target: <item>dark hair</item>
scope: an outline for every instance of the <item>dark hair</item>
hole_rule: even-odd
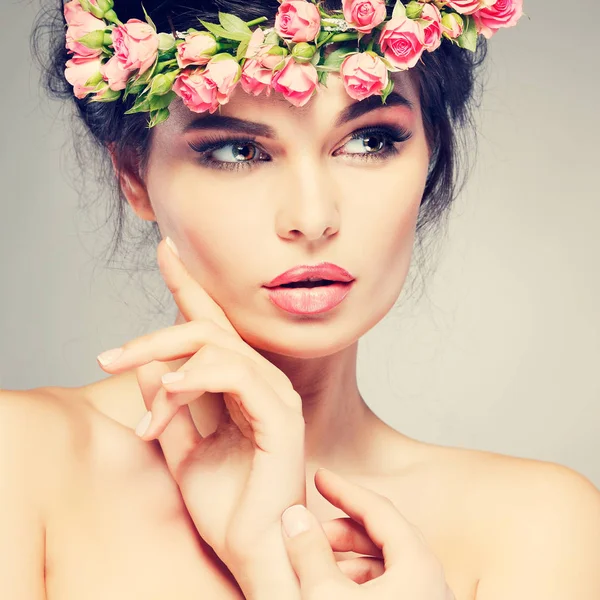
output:
[[[479,35],[476,53],[463,49],[445,39],[436,51],[423,53],[421,61],[411,70],[418,79],[424,127],[432,155],[418,220],[416,243],[423,254],[436,238],[427,234],[446,225],[448,210],[466,182],[471,166],[470,161],[476,140],[472,108],[478,107],[483,84],[476,89],[478,71],[487,53],[486,39]],[[69,58],[65,45],[65,22],[63,14],[63,0],[52,0],[58,4],[44,9],[37,16],[31,36],[32,53],[41,68],[43,86],[51,97],[71,100],[79,117],[74,123],[80,131],[75,132],[75,148],[81,167],[90,164],[90,155],[98,157],[93,163],[99,181],[115,182],[113,213],[116,225],[109,261],[125,241],[133,241],[123,235],[127,204],[122,194],[109,157],[108,144],[112,144],[119,167],[132,166],[144,175],[152,132],[146,126],[148,117],[147,113],[123,115],[132,99],[127,99],[125,109],[122,102],[89,103],[74,96],[72,87],[64,77],[65,64]],[[198,27],[198,18],[216,23],[218,11],[234,13],[246,21],[263,16],[271,18],[261,26],[272,26],[279,4],[278,0],[263,0],[252,2],[245,0],[143,0],[144,7],[156,25],[158,31],[184,31],[191,27]],[[144,20],[141,0],[116,0],[114,9],[122,22],[135,17]],[[139,244],[158,243],[160,236],[157,224],[144,222]],[[327,10],[341,9],[341,1],[328,0],[323,3]],[[77,143],[82,139],[91,139],[92,145],[83,149]],[[155,235],[148,235],[149,225]]]

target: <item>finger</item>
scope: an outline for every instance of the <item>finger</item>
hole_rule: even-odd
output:
[[[202,319],[171,326],[139,337],[124,344],[120,355],[109,363],[99,363],[103,370],[112,374],[116,374],[133,369],[154,360],[164,362],[176,360],[193,355],[208,344],[218,345],[247,357],[259,366],[270,383],[282,397],[289,397],[288,393],[293,387],[288,377],[274,365],[241,339],[237,333],[235,335],[219,326],[215,321],[207,317]],[[295,410],[301,410],[301,401],[296,401]]]
[[[299,580],[303,596],[309,597],[311,589],[319,588],[323,589],[325,584],[329,582],[337,585],[345,583],[349,583],[339,568],[324,531],[315,516],[302,505],[294,505],[286,510],[282,516],[282,534],[289,560]]]
[[[343,517],[321,523],[331,547],[334,552],[354,552],[360,554],[383,558],[381,549],[376,546],[369,537],[361,524],[348,517]]]
[[[383,575],[385,571],[383,560],[379,558],[369,557],[359,557],[350,559],[338,561],[337,566],[344,575],[355,583],[360,584],[365,583]]]
[[[243,413],[252,429],[255,443],[263,450],[279,448],[280,443],[287,443],[285,439],[289,433],[288,429],[290,416],[296,414],[286,402],[272,388],[250,360],[222,348],[210,346],[197,354],[179,370],[185,374],[184,382],[189,380],[191,391],[174,394],[158,393],[153,401],[152,420],[144,438],[151,439],[160,435],[181,405],[190,401],[205,392],[224,393],[230,394]]]
[[[180,258],[171,250],[164,239],[159,244],[157,250],[158,265],[163,278],[175,301],[182,314],[188,321],[206,319],[211,319],[224,329],[239,336],[237,332],[225,314],[223,310],[191,275]]]
[[[170,471],[176,481],[179,466],[202,439],[193,421],[188,406],[184,405],[179,408],[173,416],[168,426],[158,438],[165,460]],[[164,364],[157,362],[152,362],[136,370],[137,380],[147,409],[152,412],[154,400],[157,395],[165,392],[162,387],[161,376],[170,370]]]
[[[416,552],[417,548],[421,550],[424,542],[417,536],[414,526],[399,512],[391,501],[385,497],[357,484],[351,482],[331,471],[320,468],[315,475],[315,483],[318,490],[330,503],[344,511],[350,517],[362,525],[370,538],[376,546],[382,549],[386,570],[401,564],[405,567],[408,560],[420,558],[420,553]]]
[[[259,356],[252,348],[218,325],[212,319],[203,319],[169,327],[152,332],[129,341],[122,346],[122,354],[109,363],[99,364],[104,370],[114,375],[132,369],[154,360],[164,362],[175,360],[193,355],[203,346],[209,343],[219,345],[244,354],[249,357]]]

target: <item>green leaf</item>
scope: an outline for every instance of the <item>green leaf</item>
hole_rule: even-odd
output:
[[[318,48],[324,44],[329,40],[336,33],[334,32],[320,31],[322,32],[318,35],[315,46]]]
[[[150,102],[151,98],[148,96],[144,96],[143,99],[138,99],[132,107],[123,114],[132,114],[142,112],[148,112],[151,110],[150,106]]]
[[[145,87],[142,85],[138,85],[133,81],[129,81],[126,86],[124,91],[123,100],[124,100],[130,95],[136,96],[140,94]]]
[[[95,97],[90,99],[90,101],[95,102],[99,102],[103,103],[110,102],[117,100],[120,96],[120,91],[115,91],[109,88],[104,93],[103,98],[97,98]]]
[[[157,96],[152,96],[150,99],[150,110],[154,111],[166,108],[173,101],[176,96],[175,92],[171,90],[167,93],[163,95]]]
[[[267,45],[278,45],[280,40],[280,39],[275,30],[273,30],[268,33],[267,34],[264,39],[264,43]]]
[[[164,108],[157,111],[153,113],[151,113],[151,117],[148,123],[147,128],[151,128],[165,121],[169,117],[170,113],[168,109]]]
[[[340,67],[343,61],[348,55],[356,52],[356,48],[343,47],[337,49],[329,54],[322,65],[338,70]]]
[[[79,38],[75,41],[89,48],[93,49],[97,49],[101,48],[104,44],[104,39],[105,35],[104,30],[94,30]],[[112,37],[111,40],[112,43]]]
[[[210,32],[217,37],[239,41],[243,41],[250,38],[252,34],[245,33],[231,32],[226,30],[222,27],[218,25],[200,20],[203,26]]]
[[[401,0],[397,0],[393,10],[392,13],[392,19],[406,17],[406,9]]]
[[[329,74],[328,71],[323,70],[318,72],[318,80],[319,84],[325,86],[323,87],[327,87],[326,82],[327,84],[327,79]]]
[[[391,77],[390,77],[387,85],[382,91],[382,103],[385,104],[387,98],[392,91],[394,87],[394,83]]]
[[[319,50],[317,50],[313,56],[310,62],[314,65],[312,66],[317,66],[319,63],[321,56],[321,51]]]
[[[246,34],[247,36],[251,36],[252,32],[245,22],[240,18],[233,14],[220,12],[218,14],[220,22],[224,29],[231,33],[235,33]]]
[[[225,29],[219,25],[201,20],[199,19],[200,22],[206,30],[207,30],[217,37],[223,37],[228,33]]]
[[[466,25],[463,30],[463,33],[456,40],[457,44],[461,47],[472,51],[476,51],[477,37],[477,32],[475,22],[471,16],[467,15],[463,15],[463,19],[466,19]]]
[[[84,86],[87,87],[91,87],[95,86],[102,81],[103,81],[103,77],[101,72],[100,71],[90,77],[85,83]]]
[[[141,4],[145,17],[147,23],[153,28],[156,33],[157,29],[154,23],[147,13],[143,5],[144,4]]]
[[[236,59],[238,62],[244,58],[249,45],[249,39],[241,42],[238,46],[236,54]]]
[[[152,66],[147,69],[143,74],[136,79],[136,83],[141,84],[147,84],[152,79],[155,70],[158,64],[158,54]]]

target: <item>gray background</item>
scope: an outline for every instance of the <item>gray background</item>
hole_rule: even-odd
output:
[[[598,161],[600,75],[596,37],[581,28],[581,18],[567,18],[564,2],[525,0],[526,17],[513,29],[503,31],[491,40],[486,91],[478,116],[479,151],[470,182],[455,207],[437,270],[428,283],[426,296],[391,313],[360,341],[359,384],[364,397],[381,417],[407,435],[439,444],[477,448],[568,465],[600,486],[600,320],[597,302],[600,293]],[[67,119],[38,92],[37,73],[29,57],[28,35],[40,1],[0,0],[2,75],[0,153],[1,208],[0,231],[0,387],[22,389],[51,385],[78,386],[107,376],[97,366],[95,355],[141,334],[171,324],[174,311],[155,319],[138,281],[129,273],[104,270],[99,253],[110,235],[110,228],[99,229],[88,213],[79,211]],[[593,0],[578,3],[578,15],[594,14]]]

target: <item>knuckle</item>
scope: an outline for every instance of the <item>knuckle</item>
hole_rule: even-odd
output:
[[[211,363],[216,362],[221,358],[222,354],[222,350],[217,346],[213,344],[205,344],[196,354],[201,357],[205,362]]]
[[[239,360],[230,365],[230,376],[233,383],[238,385],[242,385],[256,376],[256,371],[251,362]]]

